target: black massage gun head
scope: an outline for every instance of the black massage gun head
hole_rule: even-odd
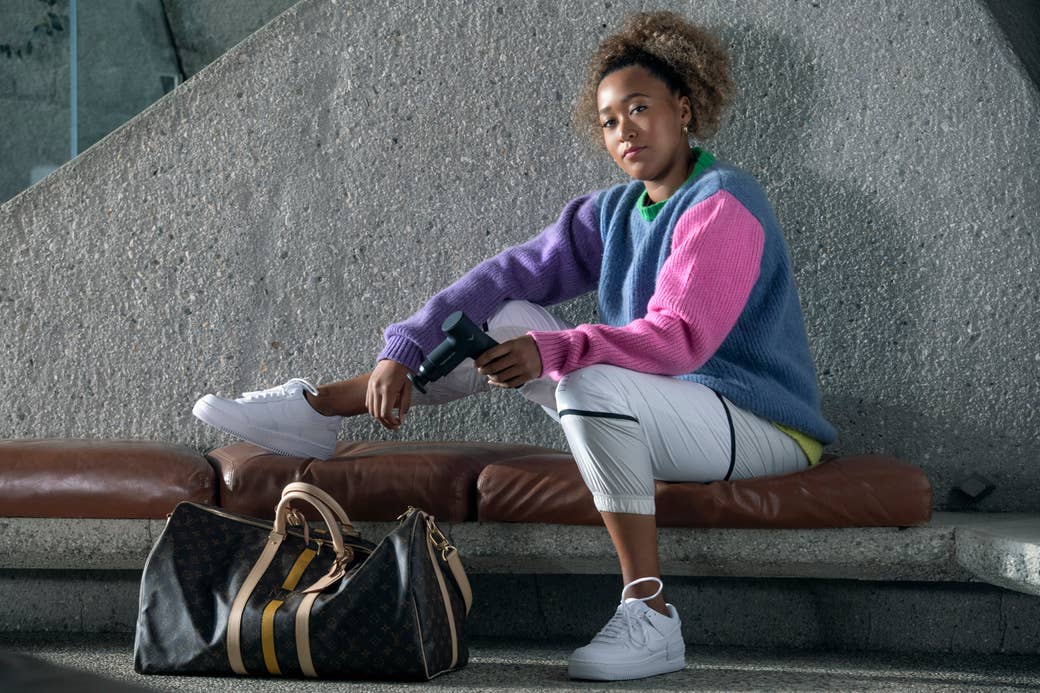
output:
[[[461,311],[455,311],[442,322],[442,330],[447,335],[446,339],[429,354],[420,366],[417,373],[406,376],[420,392],[426,394],[425,385],[446,375],[467,357],[475,358],[480,354],[497,343],[474,323]]]

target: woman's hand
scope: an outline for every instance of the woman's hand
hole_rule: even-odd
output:
[[[412,391],[412,383],[406,378],[410,370],[404,365],[389,359],[382,359],[377,365],[370,375],[366,392],[366,407],[369,413],[385,427],[395,431],[404,421],[404,417],[410,406]],[[398,415],[394,416],[393,409],[398,408]]]
[[[541,375],[542,363],[536,342],[529,334],[501,343],[487,350],[474,361],[479,373],[489,376],[488,381],[490,385],[506,388],[516,388]]]

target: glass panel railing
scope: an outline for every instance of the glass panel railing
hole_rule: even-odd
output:
[[[192,0],[0,0],[0,204],[38,181],[106,136],[235,44],[293,4],[294,0],[223,0],[211,3]]]
[[[183,78],[162,0],[4,0],[0,5],[0,204],[35,183],[106,136],[182,82]]]
[[[72,15],[77,23],[78,56],[78,150],[82,152],[145,109],[182,81],[177,55],[168,26],[162,0],[70,0],[79,10]]]
[[[70,35],[69,0],[3,0],[0,12],[0,203],[43,178],[67,160],[70,155],[70,86],[69,69]]]

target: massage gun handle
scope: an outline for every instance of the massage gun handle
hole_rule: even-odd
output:
[[[498,343],[474,324],[463,312],[457,311],[446,318],[442,325],[442,329],[448,337],[430,353],[421,365],[417,374],[408,376],[409,381],[421,392],[426,393],[424,385],[446,375],[467,358],[475,358]]]

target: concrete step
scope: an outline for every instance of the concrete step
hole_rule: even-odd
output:
[[[893,652],[952,652],[987,654],[1040,654],[1040,598],[980,583],[894,582],[822,579],[665,577],[665,598],[677,607],[682,619],[684,640],[691,646],[784,647],[793,649],[886,650]],[[526,575],[476,574],[471,577],[475,601],[466,627],[473,637],[516,637],[543,641],[590,638],[608,620],[618,602],[621,583],[619,575]],[[74,633],[132,633],[137,619],[139,571],[0,571],[0,632],[43,631]]]
[[[1029,594],[1040,595],[1040,514],[935,512],[929,524],[912,527],[861,527],[830,529],[730,529],[660,528],[659,535],[662,575],[685,576],[817,578],[893,581],[985,582]],[[521,523],[438,523],[459,548],[467,571],[480,574],[600,574],[617,572],[617,558],[604,527]],[[0,518],[0,569],[97,570],[141,569],[165,522],[160,520],[135,520]],[[394,523],[358,522],[364,537],[377,540],[393,529]]]
[[[568,680],[566,669],[567,655],[584,641],[532,642],[513,639],[484,639],[471,642],[469,665],[460,670],[441,676],[425,686],[470,691],[577,691],[627,689],[646,691],[809,691],[832,690],[923,692],[961,690],[1034,690],[1040,687],[1040,657],[984,655],[896,654],[885,652],[840,652],[737,648],[687,648],[687,667],[680,672],[641,680],[603,684]],[[25,634],[0,640],[0,659],[19,653],[36,657],[41,674],[55,664],[64,668],[66,679],[77,693],[112,689],[103,687],[91,688],[84,684],[83,674],[168,691],[217,691],[221,693],[329,690],[329,682],[251,678],[215,678],[136,675],[132,667],[132,638],[125,636],[97,638]],[[384,682],[336,682],[335,691],[393,692],[414,689],[416,685]],[[55,686],[55,676],[47,682]]]
[[[680,609],[686,643],[695,646],[742,646],[816,649],[1025,654],[1040,654],[1040,599],[1036,599],[1038,524],[1037,516],[937,513],[929,525],[907,528],[857,528],[812,530],[660,529],[660,543],[666,598]],[[543,640],[591,637],[614,611],[621,585],[612,545],[603,527],[485,523],[466,523],[442,526],[460,548],[476,595],[468,631],[476,637],[520,637]],[[140,569],[164,522],[145,520],[61,520],[0,518],[0,631],[132,632],[135,623]],[[365,536],[378,539],[390,529],[391,523],[357,523]]]

